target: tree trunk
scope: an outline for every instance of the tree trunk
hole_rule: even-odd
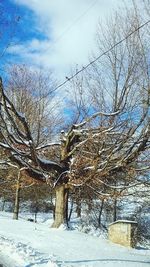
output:
[[[5,207],[5,203],[6,201],[4,197],[2,201],[2,206],[1,211],[4,211]]]
[[[76,208],[77,218],[80,218],[81,216],[81,200],[79,199],[76,200],[76,206],[77,204]]]
[[[34,222],[37,223],[37,212],[38,214],[37,210],[34,215]]]
[[[18,220],[19,211],[20,197],[20,172],[19,170],[17,181],[16,187],[15,202],[14,210],[13,215],[13,219]]]
[[[37,223],[37,215],[39,211],[38,203],[39,204],[38,202],[35,202],[35,209],[34,218],[34,222]]]
[[[114,201],[114,205],[113,214],[113,221],[115,222],[117,219],[117,199],[115,197]]]
[[[69,213],[68,220],[70,223],[71,215],[72,215],[74,202],[72,198],[71,203],[70,212]]]
[[[93,206],[92,200],[90,199],[89,199],[87,204],[88,206],[88,212],[90,212],[92,210]]]
[[[54,222],[51,227],[56,228],[57,228],[62,224],[67,224],[68,226],[68,190],[69,189],[65,188],[65,185],[61,185],[56,188],[56,193],[55,210],[55,218]]]
[[[101,205],[98,218],[98,225],[100,228],[101,224],[101,221],[102,213],[104,205],[104,198],[101,203]]]

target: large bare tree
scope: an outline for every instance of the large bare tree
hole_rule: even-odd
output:
[[[52,184],[56,191],[56,205],[54,227],[58,227],[62,223],[66,222],[66,215],[67,195],[69,187],[74,186],[82,186],[85,184],[92,187],[91,183],[97,184],[97,182],[104,183],[103,177],[107,177],[116,173],[128,172],[134,168],[135,163],[142,151],[146,149],[149,141],[149,136],[150,126],[148,122],[144,127],[137,137],[134,137],[135,129],[128,127],[126,132],[122,130],[121,125],[116,124],[115,118],[123,111],[119,110],[112,113],[105,113],[99,112],[94,114],[79,124],[74,124],[67,133],[62,133],[61,142],[59,143],[51,143],[41,146],[37,146],[32,136],[28,123],[23,115],[18,112],[13,104],[6,95],[1,80],[1,113],[0,113],[2,122],[1,127],[1,135],[3,140],[0,144],[3,149],[6,149],[9,156],[9,160],[22,168],[31,176],[38,180]],[[56,161],[48,160],[44,160],[42,151],[48,147],[53,147],[56,146],[60,146],[60,158]],[[101,117],[105,117],[105,120],[110,121],[110,127],[102,127],[100,123]],[[110,188],[114,188],[111,184]]]
[[[149,167],[145,159],[149,158],[150,134],[150,99],[148,62],[149,54],[145,42],[145,38],[137,31],[121,44],[115,47],[106,54],[105,58],[92,65],[92,69],[86,77],[86,93],[92,97],[91,106],[88,112],[84,112],[84,117],[79,115],[75,121],[67,131],[62,131],[58,142],[43,143],[39,145],[25,116],[19,112],[4,90],[2,79],[0,85],[1,108],[0,117],[2,122],[0,127],[2,140],[0,146],[7,151],[9,161],[13,162],[26,171],[28,175],[40,181],[46,182],[56,189],[56,197],[55,220],[52,227],[59,227],[61,223],[67,222],[67,212],[68,190],[73,187],[85,187],[89,188],[99,195],[104,196],[110,196],[121,192],[131,186],[135,186],[138,182],[134,180],[138,175],[144,171],[148,171]],[[99,50],[103,51],[111,47],[123,37],[124,37],[137,28],[139,22],[133,13],[130,21],[128,13],[123,23],[119,15],[114,18],[114,27],[108,27],[102,37],[98,35]],[[85,105],[78,106],[82,109]]]

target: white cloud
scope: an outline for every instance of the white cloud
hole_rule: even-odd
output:
[[[89,54],[94,47],[95,46],[94,39],[97,24],[99,19],[103,20],[105,16],[109,14],[120,2],[119,0],[98,0],[96,1],[88,0],[21,0],[13,0],[20,5],[24,5],[28,8],[33,11],[36,17],[37,28],[45,34],[47,38],[46,40],[38,40],[34,38],[26,43],[18,45],[9,49],[9,52],[19,54],[27,60],[35,64],[39,64],[46,67],[51,67],[55,69],[60,76],[65,76],[69,71],[71,65],[77,64],[81,65],[87,63]]]

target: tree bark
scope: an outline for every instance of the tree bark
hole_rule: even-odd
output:
[[[74,202],[72,198],[71,200],[71,205],[69,214],[68,218],[68,222],[70,222],[71,216],[72,215]]]
[[[6,201],[4,197],[2,201],[2,206],[1,211],[4,211],[5,207],[5,203]]]
[[[80,218],[81,216],[81,200],[79,199],[76,200],[76,206],[77,204],[76,208],[77,218]]]
[[[61,185],[56,188],[56,193],[55,210],[55,219],[51,227],[53,228],[57,228],[62,224],[66,224],[68,227],[68,188],[65,188],[65,185]]]
[[[114,201],[114,205],[113,214],[113,221],[114,223],[117,219],[117,199],[115,197]]]
[[[19,170],[17,181],[16,187],[15,202],[14,210],[13,215],[13,219],[18,220],[19,211],[20,197],[20,172]]]
[[[101,203],[101,205],[98,218],[98,225],[100,228],[101,224],[101,221],[102,213],[104,205],[104,198]]]

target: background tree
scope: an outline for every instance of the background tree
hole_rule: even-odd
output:
[[[55,136],[63,121],[63,117],[60,111],[60,105],[59,101],[57,97],[57,92],[55,92],[56,82],[53,76],[52,71],[42,71],[41,69],[37,70],[30,68],[25,65],[12,65],[8,70],[8,74],[7,93],[12,102],[14,103],[17,110],[25,116],[29,124],[30,129],[35,141],[37,142],[37,145],[39,145],[46,141],[51,140]]]

